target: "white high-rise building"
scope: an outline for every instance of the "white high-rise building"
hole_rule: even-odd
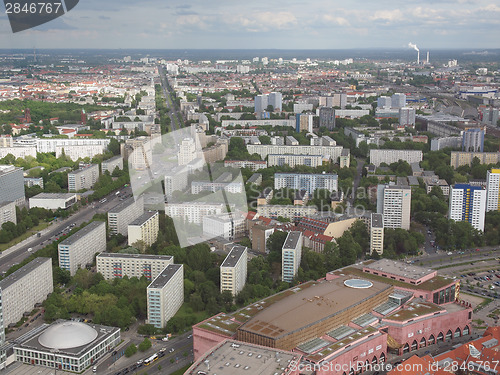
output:
[[[79,268],[85,268],[87,264],[93,264],[94,254],[104,252],[106,249],[106,226],[104,222],[100,221],[94,221],[89,224],[58,244],[59,267],[66,270],[70,271],[71,276],[74,276],[76,272]]]
[[[402,108],[406,106],[406,95],[403,93],[396,93],[391,96],[391,104],[392,108]]]
[[[168,265],[173,264],[174,256],[146,254],[103,253],[102,253],[96,257],[97,272],[103,275],[104,279],[109,280],[126,277],[130,278],[135,277],[140,278],[143,276],[150,280],[155,279]]]
[[[302,232],[298,231],[289,232],[285,241],[282,248],[282,281],[288,282],[292,282],[296,276],[300,265],[303,241],[303,237]]]
[[[381,163],[385,163],[389,165],[396,162],[400,160],[406,161],[409,164],[422,162],[423,158],[423,154],[421,150],[406,150],[384,149],[370,149],[370,163],[378,167]]]
[[[128,225],[133,221],[143,214],[144,210],[144,200],[143,196],[139,196],[136,201],[133,196],[121,202],[110,210],[108,213],[108,227],[111,234],[121,234],[127,237],[128,233]]]
[[[275,112],[276,111],[282,111],[282,96],[281,92],[271,92],[268,97],[268,105],[272,105]]]
[[[33,260],[24,266],[0,281],[0,289],[2,293],[1,307],[4,326],[8,326],[13,323],[17,323],[22,318],[24,313],[33,309],[37,303],[42,303],[53,290],[52,260],[49,258],[40,257]]]
[[[243,246],[234,246],[229,253],[223,262],[220,267],[220,287],[221,293],[226,290],[230,291],[233,296],[236,296],[243,288],[245,284],[247,275],[247,248]]]
[[[377,191],[377,213],[383,214],[383,226],[386,228],[400,228],[408,230],[410,229],[411,197],[411,189],[409,186],[379,185]]]
[[[391,108],[392,104],[392,102],[391,97],[386,96],[382,96],[377,99],[377,108],[386,109],[387,109]]]
[[[268,105],[268,95],[257,95],[254,100],[254,108],[256,113],[259,113],[265,111]]]
[[[298,190],[306,190],[309,194],[313,194],[316,189],[325,189],[331,192],[338,190],[338,176],[335,174],[312,174],[290,173],[275,173],[274,178],[274,188],[277,189],[286,188]]]
[[[468,221],[476,230],[484,231],[484,226],[486,206],[486,190],[481,186],[473,186],[466,184],[457,184],[450,188],[449,205],[449,219],[456,221]]]
[[[157,239],[159,231],[159,215],[158,211],[150,211],[144,213],[128,225],[128,243],[131,247],[140,240],[146,246],[151,246]]]
[[[378,213],[371,213],[370,234],[370,255],[376,252],[380,255],[384,254],[383,253],[384,237],[384,228],[383,215]]]
[[[185,138],[181,143],[178,155],[178,164],[181,165],[186,165],[188,164],[195,159],[197,155],[196,150],[196,144],[193,138]]]
[[[399,109],[399,125],[403,127],[413,127],[415,126],[416,114],[416,110],[413,108],[408,107],[404,107]]]
[[[164,328],[169,320],[175,315],[184,302],[184,276],[182,264],[170,264],[155,278],[147,288],[147,310],[148,318],[147,323],[159,328]]]
[[[500,192],[500,169],[493,169],[487,172],[487,186],[486,184],[487,194],[486,211],[495,211],[500,210],[500,198],[499,200]]]

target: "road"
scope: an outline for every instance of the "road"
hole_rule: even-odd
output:
[[[173,93],[167,81],[165,73],[162,67],[160,65],[158,68],[160,75],[163,92],[166,99],[166,104],[169,110],[169,115],[171,122],[172,131],[177,130],[184,126],[179,122],[179,117],[182,118],[181,114],[177,112],[175,104],[171,100],[170,94]]]
[[[57,234],[73,223],[78,226],[85,222],[89,221],[97,213],[105,213],[119,203],[119,197],[113,192],[106,197],[107,201],[104,203],[95,202],[87,206],[82,208],[74,214],[64,219],[59,219],[47,228],[41,231],[41,238],[35,235],[24,241],[2,252],[0,256],[0,273],[6,272],[14,265],[18,264],[35,252],[56,240]],[[127,194],[132,194],[131,187],[119,189]],[[27,252],[29,248],[33,248],[31,252]]]
[[[147,375],[158,374],[169,374],[193,362],[192,348],[193,350],[192,332],[187,332],[181,336],[174,338],[167,342],[152,340],[153,347],[144,353],[139,352],[128,359],[124,356],[116,360],[112,355],[100,361],[97,368],[97,374],[110,375],[114,375],[120,373],[126,373],[125,369],[129,370],[128,374],[142,374],[147,371]],[[165,348],[164,355],[147,367],[143,365],[137,368],[136,365],[137,361],[146,359],[155,353],[160,353],[161,348]],[[137,347],[143,339],[143,337],[130,332],[127,345],[123,345],[124,348],[133,342]],[[127,337],[127,332],[122,332],[122,338]]]

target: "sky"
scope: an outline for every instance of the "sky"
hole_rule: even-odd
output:
[[[376,0],[246,0],[80,0],[79,4],[65,15],[34,29],[12,34],[4,6],[0,4],[0,48],[84,48],[117,49],[137,48],[142,49],[340,49],[363,48],[407,48],[410,41],[422,49],[489,48],[500,48],[500,2],[496,0]]]

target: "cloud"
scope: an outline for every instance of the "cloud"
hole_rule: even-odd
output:
[[[240,14],[228,18],[225,22],[234,27],[241,28],[253,33],[262,32],[268,32],[272,30],[283,30],[290,29],[298,25],[298,20],[293,13],[286,11],[279,12],[256,12],[249,14]]]

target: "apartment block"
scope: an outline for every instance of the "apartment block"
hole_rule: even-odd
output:
[[[3,323],[6,327],[19,321],[25,312],[30,312],[34,308],[35,304],[43,302],[53,290],[52,259],[39,257],[35,259],[0,281],[0,289],[2,294],[2,298],[1,302],[3,315]]]
[[[202,223],[203,217],[211,215],[219,215],[226,211],[226,208],[224,204],[220,203],[188,202],[184,202],[180,203],[170,203],[166,204],[165,209],[166,215],[172,218],[177,219],[182,219],[189,223],[194,223],[198,224]]]
[[[384,228],[383,215],[378,213],[371,213],[370,237],[370,255],[375,252],[381,255],[383,254],[384,236]]]
[[[128,225],[144,213],[144,199],[141,195],[136,201],[133,196],[121,202],[110,210],[108,213],[108,225],[110,234],[121,234],[127,237],[128,233]]]
[[[319,110],[319,126],[321,127],[325,127],[330,130],[334,129],[336,124],[335,117],[335,109],[330,107],[321,107]]]
[[[106,226],[104,222],[100,221],[94,221],[83,228],[63,241],[59,243],[58,247],[59,265],[60,268],[70,271],[71,276],[74,276],[76,272],[79,268],[84,268],[88,264],[92,264],[95,253],[100,253],[106,251]]]
[[[157,276],[147,288],[147,310],[148,316],[147,323],[159,328],[164,328],[169,320],[173,317],[182,305],[184,301],[184,280],[183,265],[179,264],[170,264]]]
[[[150,280],[155,279],[168,265],[173,264],[174,259],[172,256],[147,254],[132,254],[110,253],[101,253],[96,257],[97,271],[103,275],[104,279],[109,280],[126,277],[130,278],[135,277],[140,278],[143,276]]]
[[[252,171],[256,171],[260,169],[263,169],[267,168],[267,162],[265,161],[257,161],[245,160],[239,161],[228,160],[224,161],[224,167],[244,168],[248,168],[252,170]]]
[[[236,296],[243,288],[246,282],[247,274],[247,248],[243,246],[234,246],[224,260],[220,267],[220,287],[221,293],[224,291],[230,291],[233,296]]]
[[[478,158],[480,164],[496,164],[500,162],[500,152],[467,152],[451,151],[450,165],[455,169],[463,165],[467,165],[471,166],[472,162],[474,158]]]
[[[484,226],[486,206],[486,199],[487,195],[484,187],[478,186],[472,186],[468,184],[456,184],[450,189],[449,204],[449,219],[456,221],[468,221],[476,230],[484,231]]]
[[[338,191],[338,176],[334,174],[312,174],[290,173],[275,173],[274,178],[274,188],[277,189],[286,188],[298,190],[306,190],[309,194],[313,194],[316,189],[325,189],[329,191]]]
[[[269,154],[268,157],[268,167],[277,166],[282,166],[287,165],[291,167],[302,165],[313,167],[317,167],[323,165],[323,157],[320,155],[303,155],[281,154]],[[293,147],[301,147],[299,146],[290,146]]]
[[[486,211],[495,211],[500,210],[500,198],[499,200],[500,192],[500,169],[493,169],[487,172],[487,184],[486,188],[487,190],[487,194]]]
[[[386,185],[379,185],[377,191],[377,213],[383,214],[383,223],[385,228],[400,228],[410,230],[411,195],[411,188],[408,186]]]
[[[342,152],[343,148],[342,146],[321,146],[301,145],[297,146],[277,145],[270,144],[272,145],[247,145],[247,149],[250,154],[257,153],[264,160],[269,154],[276,155],[320,155],[324,157],[329,158],[336,163]]]
[[[245,218],[239,215],[232,213],[234,214],[226,214],[214,216],[207,216],[203,217],[203,234],[210,237],[222,237],[227,240],[233,240],[245,236],[246,226]]]
[[[68,175],[68,190],[71,192],[75,192],[86,189],[91,189],[97,181],[99,177],[99,165],[93,164],[77,171],[70,172]]]
[[[285,205],[263,205],[257,207],[257,212],[259,216],[268,217],[268,218],[277,219],[280,217],[287,218],[291,220],[297,220],[298,218],[311,216],[316,215],[318,211],[316,206]]]
[[[389,165],[398,161],[401,160],[405,161],[409,164],[421,162],[423,159],[423,154],[421,150],[401,150],[379,149],[370,149],[370,163],[377,167],[381,165],[379,164],[385,163]]]
[[[242,193],[244,188],[242,182],[235,181],[233,182],[221,182],[213,181],[215,182],[207,181],[192,181],[191,186],[191,194],[197,194],[204,191],[216,192],[217,191],[224,190],[230,193]]]
[[[56,157],[65,156],[70,158],[71,160],[76,161],[79,159],[90,158],[90,159],[96,156],[96,155],[100,155],[107,151],[107,147],[102,145],[74,145],[70,146],[56,146]]]
[[[14,202],[16,206],[23,205],[25,202],[25,189],[24,182],[23,169],[9,165],[0,165],[0,202]]]
[[[303,240],[302,232],[298,231],[289,232],[285,241],[282,248],[282,281],[288,282],[292,282],[296,276],[300,265],[301,259]]]
[[[187,189],[188,183],[188,173],[189,175],[188,168],[183,166],[179,166],[174,168],[166,174],[165,173],[164,184],[165,194],[167,198],[172,198],[174,191],[183,191]]]
[[[471,152],[484,152],[484,138],[485,132],[481,129],[477,128],[475,129],[469,129],[463,132],[462,137],[462,151]]]
[[[128,244],[131,246],[137,242],[141,241],[148,247],[152,245],[156,240],[158,236],[159,228],[159,215],[158,211],[149,211],[151,212],[146,212],[133,221],[128,225]]]
[[[3,202],[1,203],[0,204],[0,226],[5,223],[7,222],[11,222],[15,224],[17,223],[17,221],[16,206],[14,202]]]
[[[101,169],[102,173],[106,172],[106,171],[112,174],[114,170],[118,167],[118,169],[123,170],[123,156],[119,155],[106,160],[104,160],[101,165]]]

